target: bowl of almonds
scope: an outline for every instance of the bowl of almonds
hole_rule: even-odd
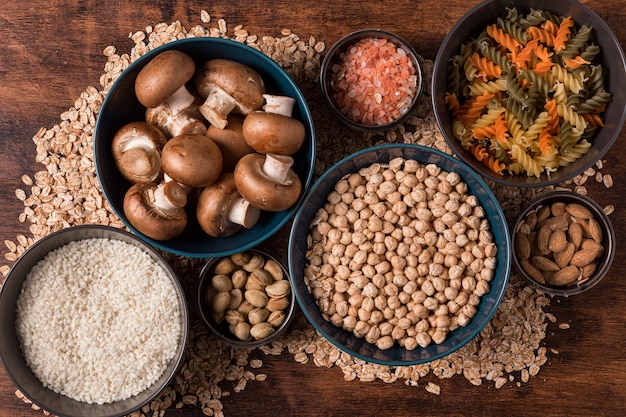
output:
[[[513,262],[520,274],[533,285],[549,294],[559,296],[567,296],[581,293],[595,286],[609,270],[615,254],[615,238],[613,226],[601,207],[590,197],[569,191],[555,191],[542,194],[530,201],[517,217],[512,231],[513,245]]]
[[[295,297],[291,287],[286,267],[278,257],[265,250],[256,249],[251,250],[209,260],[201,271],[198,293],[198,306],[202,319],[212,332],[223,342],[236,348],[252,348],[268,344],[286,330],[293,316],[295,305]]]

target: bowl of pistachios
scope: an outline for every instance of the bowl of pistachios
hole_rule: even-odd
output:
[[[210,259],[201,270],[197,299],[199,311],[203,321],[215,336],[224,343],[237,348],[253,348],[268,344],[287,330],[294,314],[295,304],[295,296],[292,290],[286,266],[278,256],[268,251],[256,248],[227,256]]]

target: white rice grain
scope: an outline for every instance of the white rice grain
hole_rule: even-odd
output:
[[[176,352],[182,330],[180,304],[174,285],[164,269],[140,248],[118,240],[102,238],[95,238],[72,242],[51,252],[32,268],[25,280],[17,304],[16,330],[26,362],[38,379],[49,389],[82,402],[102,404],[126,399],[143,391],[159,379]]]

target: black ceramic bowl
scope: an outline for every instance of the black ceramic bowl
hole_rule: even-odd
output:
[[[356,130],[375,133],[389,130],[405,121],[410,116],[411,112],[419,102],[421,98],[424,84],[423,81],[423,70],[421,64],[413,47],[405,40],[393,33],[387,31],[376,29],[364,29],[349,34],[340,39],[329,49],[324,58],[321,65],[320,76],[320,84],[324,98],[332,112],[343,124]],[[410,106],[402,115],[394,120],[384,124],[366,124],[357,122],[342,111],[333,97],[333,66],[340,62],[340,56],[347,50],[357,42],[367,38],[371,38],[384,39],[392,43],[398,48],[402,48],[406,53],[415,69],[415,73],[417,80],[416,85],[417,89]]]
[[[448,154],[423,146],[407,144],[389,144],[366,149],[345,157],[324,173],[314,184],[296,215],[291,229],[289,251],[289,270],[297,300],[306,317],[323,336],[341,350],[365,361],[394,366],[410,365],[428,362],[445,356],[459,349],[475,337],[491,319],[503,297],[509,280],[511,265],[510,238],[503,211],[494,195],[486,184],[469,166]],[[435,164],[445,171],[458,173],[468,186],[468,192],[476,196],[484,209],[489,220],[494,241],[498,244],[497,265],[489,292],[482,296],[477,312],[467,326],[459,328],[449,333],[447,339],[441,344],[431,344],[425,348],[407,350],[397,344],[390,349],[381,350],[376,346],[325,320],[313,296],[309,291],[304,280],[304,271],[307,264],[307,242],[310,232],[310,224],[316,213],[326,202],[327,196],[334,188],[336,183],[347,174],[358,172],[362,168],[378,163],[384,164],[397,157],[415,160],[423,164]]]
[[[614,228],[608,216],[594,200],[587,196],[570,191],[554,191],[544,193],[534,198],[521,210],[512,227],[511,235],[514,243],[529,213],[535,213],[542,208],[546,208],[555,203],[563,203],[567,204],[574,203],[579,204],[587,208],[593,215],[602,232],[602,238],[600,242],[604,248],[603,252],[596,262],[595,272],[585,279],[579,279],[571,284],[558,286],[547,283],[541,283],[534,279],[524,268],[516,251],[513,251],[513,264],[521,276],[532,285],[546,293],[552,295],[565,297],[581,293],[590,289],[600,282],[609,271],[615,255],[616,245]]]
[[[131,233],[106,226],[87,225],[68,228],[51,234],[39,240],[18,259],[11,269],[0,291],[0,329],[2,336],[0,340],[0,357],[8,376],[22,393],[35,404],[55,415],[70,417],[120,417],[125,416],[140,408],[157,396],[176,374],[183,357],[188,331],[188,311],[183,289],[171,267],[159,252]],[[31,371],[24,359],[18,340],[15,326],[17,301],[24,281],[33,266],[52,251],[76,240],[102,238],[121,241],[136,246],[146,253],[165,270],[171,279],[179,298],[181,315],[181,331],[179,346],[174,357],[170,362],[162,376],[150,387],[137,395],[124,400],[101,405],[77,401],[44,387]]]
[[[238,338],[230,331],[227,321],[217,323],[215,319],[210,305],[207,301],[207,292],[211,286],[212,277],[216,274],[216,267],[220,261],[229,257],[223,257],[210,259],[201,270],[197,298],[197,303],[200,314],[203,321],[213,334],[221,341],[236,348],[246,348],[251,349],[268,344],[282,335],[289,327],[293,319],[296,304],[294,292],[291,288],[288,297],[290,301],[288,307],[282,311],[284,312],[284,319],[279,325],[274,327],[274,331],[266,337],[259,339],[250,338],[249,340],[242,340]],[[281,268],[284,280],[290,281],[288,277],[288,271],[284,263],[277,255],[266,250],[255,248],[245,252],[251,255],[260,255],[266,260],[272,260]],[[245,287],[240,290],[245,293]],[[242,269],[240,265],[236,269]]]
[[[456,155],[483,176],[501,184],[522,187],[539,187],[563,182],[580,174],[607,153],[620,133],[626,116],[626,93],[623,87],[626,83],[626,64],[623,51],[619,41],[606,23],[594,12],[585,5],[576,0],[566,0],[551,2],[536,0],[487,0],[468,11],[451,29],[443,40],[434,63],[432,89],[433,107],[439,127],[448,145]],[[452,55],[459,54],[461,45],[478,36],[485,27],[494,23],[498,17],[505,18],[507,14],[507,8],[516,7],[520,14],[527,14],[531,9],[543,9],[560,16],[571,16],[577,25],[586,25],[592,28],[591,41],[600,47],[600,52],[596,59],[605,68],[605,88],[613,95],[606,108],[604,119],[605,126],[597,129],[590,141],[592,146],[589,152],[567,166],[561,166],[557,171],[550,174],[542,173],[539,177],[522,174],[498,176],[493,173],[467,150],[463,148],[453,132],[453,124],[454,116],[444,101],[449,84],[448,79],[448,68]]]
[[[172,253],[195,258],[212,258],[239,252],[256,246],[274,234],[291,218],[304,195],[312,179],[315,160],[315,133],[312,117],[304,97],[296,84],[280,66],[258,50],[236,41],[218,38],[192,38],[171,42],[148,52],[130,65],[113,84],[104,101],[97,120],[94,137],[94,150],[97,175],[106,198],[115,212],[129,229],[146,241],[159,248]],[[221,58],[234,60],[247,65],[256,70],[264,81],[268,93],[290,96],[297,100],[292,115],[304,124],[306,133],[304,145],[293,157],[295,161],[293,168],[302,182],[303,188],[301,197],[291,208],[278,212],[263,212],[257,224],[250,229],[243,229],[228,237],[215,238],[204,233],[196,221],[194,211],[190,210],[188,225],[182,234],[173,239],[162,241],[152,239],[144,235],[131,225],[123,211],[123,201],[125,193],[131,184],[123,178],[116,166],[111,151],[111,144],[115,132],[129,122],[145,120],[145,109],[136,98],[134,91],[134,82],[139,71],[153,58],[160,53],[169,50],[178,50],[189,54],[200,65],[211,58]]]

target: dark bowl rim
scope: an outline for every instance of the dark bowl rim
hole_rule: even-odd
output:
[[[591,278],[581,284],[565,287],[557,287],[542,284],[534,280],[524,272],[519,260],[513,249],[512,256],[513,265],[521,277],[531,285],[549,295],[554,296],[566,297],[576,295],[585,292],[594,287],[604,278],[609,271],[613,262],[616,251],[616,243],[615,230],[609,217],[595,200],[588,196],[573,191],[559,190],[543,192],[536,196],[524,205],[514,220],[512,224],[510,232],[511,238],[514,241],[520,225],[528,213],[541,207],[546,203],[557,201],[574,201],[582,204],[592,210],[604,233],[607,246],[601,267],[595,272]]]
[[[169,253],[192,258],[210,258],[230,255],[242,251],[251,249],[262,243],[278,232],[293,216],[304,199],[306,192],[313,180],[317,149],[316,144],[316,130],[314,124],[314,119],[307,101],[299,86],[291,76],[276,62],[262,52],[246,44],[232,39],[210,37],[206,36],[173,40],[148,51],[129,64],[127,68],[115,79],[108,90],[97,115],[93,136],[93,143],[94,165],[96,169],[96,174],[107,202],[111,202],[111,196],[100,175],[101,167],[98,151],[101,147],[99,143],[102,120],[100,116],[102,111],[110,101],[111,94],[119,88],[125,75],[131,73],[138,67],[142,67],[151,59],[163,51],[175,49],[180,45],[187,45],[208,43],[218,45],[228,45],[242,50],[253,55],[274,71],[280,74],[296,95],[296,100],[301,103],[303,112],[302,119],[311,125],[306,129],[310,140],[307,148],[310,155],[310,161],[302,182],[302,194],[293,206],[281,212],[280,218],[276,213],[269,213],[278,219],[275,225],[263,235],[257,236],[241,246],[228,250],[203,250],[193,251],[178,249],[170,245],[168,240],[162,241],[150,238],[142,233],[129,222],[121,209],[109,203],[113,211],[125,226],[147,243]]]
[[[499,4],[503,12],[506,7],[512,7],[516,5],[514,0],[485,0],[470,8],[452,27],[447,33],[440,45],[434,61],[431,82],[431,101],[436,121],[443,137],[450,148],[457,157],[471,166],[475,163],[466,153],[461,151],[456,143],[457,139],[448,135],[445,128],[441,128],[444,124],[439,111],[441,110],[436,92],[438,73],[446,69],[450,57],[442,55],[457,31],[465,22],[470,20],[482,9],[491,4]],[[626,104],[622,110],[621,114],[610,139],[604,147],[600,149],[596,157],[583,165],[577,170],[569,174],[553,178],[548,174],[542,173],[540,178],[532,181],[515,181],[513,176],[501,177],[492,173],[488,170],[476,171],[481,175],[501,185],[525,188],[537,188],[562,183],[579,175],[603,157],[607,153],[618,138],[626,121]],[[604,20],[594,11],[586,5],[577,0],[564,0],[569,4],[579,8],[594,19],[598,21],[598,25],[593,28],[595,32],[600,28],[611,40],[613,45],[619,53],[619,57],[614,57],[620,61],[619,69],[622,74],[626,74],[626,56],[619,40],[613,31]],[[546,4],[545,9],[549,10],[552,4]],[[443,110],[448,111],[447,107]]]
[[[196,299],[196,303],[201,320],[208,330],[218,339],[222,342],[234,348],[247,349],[252,349],[267,345],[283,335],[289,328],[294,318],[296,309],[296,302],[295,295],[287,264],[273,251],[269,249],[256,247],[242,252],[251,252],[260,254],[277,262],[280,266],[291,287],[290,294],[290,306],[285,310],[286,316],[284,322],[269,336],[259,340],[255,340],[247,342],[238,340],[234,337],[230,337],[219,330],[212,320],[206,313],[206,304],[204,300],[204,291],[208,285],[208,281],[209,273],[218,261],[229,256],[222,256],[208,259],[201,269],[198,278],[198,285]]]
[[[186,349],[190,322],[188,303],[185,295],[185,291],[174,269],[164,256],[155,248],[135,235],[125,230],[106,225],[92,224],[84,224],[68,227],[55,231],[34,242],[15,262],[7,274],[0,288],[0,301],[9,282],[14,276],[14,271],[23,263],[28,262],[29,253],[36,251],[38,247],[45,244],[61,235],[83,231],[102,231],[132,241],[134,245],[153,256],[165,270],[171,281],[180,300],[181,318],[181,334],[179,338],[181,342],[177,349],[176,356],[171,360],[173,365],[172,370],[161,385],[161,388],[166,387],[173,380],[183,363],[184,353]],[[55,415],[66,416],[55,408],[38,400],[38,396],[31,396],[29,391],[13,374],[12,366],[8,365],[8,360],[0,353],[0,361],[7,375],[16,388],[35,404],[45,410]],[[121,417],[133,412],[148,404],[159,395],[161,390],[157,390],[151,395],[133,407],[122,412],[114,412],[106,417]],[[103,405],[82,403],[66,397],[68,401],[72,401],[90,408],[108,407],[114,404],[132,400],[133,396],[128,399]],[[74,241],[91,238],[89,236],[70,240]],[[108,237],[114,240],[118,237]],[[53,392],[46,388],[41,389]],[[153,388],[150,386],[146,390]]]
[[[375,28],[366,28],[351,32],[343,36],[334,43],[325,55],[321,63],[320,69],[319,82],[323,97],[325,102],[335,117],[347,126],[357,131],[378,133],[390,130],[406,121],[411,115],[416,106],[420,103],[423,96],[426,82],[424,69],[419,55],[413,46],[406,39],[388,30]],[[337,52],[341,52],[345,46],[367,37],[383,37],[406,50],[416,67],[416,74],[418,78],[417,92],[407,112],[397,119],[384,125],[365,125],[355,122],[340,111],[331,97],[328,86],[329,83],[328,78],[331,64],[335,58]]]
[[[434,154],[460,166],[467,171],[472,178],[494,204],[500,222],[490,220],[491,225],[498,224],[503,235],[506,248],[502,248],[498,244],[498,257],[502,256],[505,263],[502,267],[504,271],[500,288],[494,298],[494,305],[483,319],[484,321],[465,338],[444,352],[440,352],[424,359],[410,360],[386,360],[366,356],[341,344],[319,326],[315,317],[308,311],[304,298],[311,295],[304,288],[305,284],[296,285],[295,280],[303,280],[302,271],[295,271],[293,260],[295,250],[292,238],[298,226],[303,220],[303,209],[307,205],[303,204],[296,214],[290,232],[288,255],[289,272],[293,290],[301,310],[311,325],[327,340],[341,351],[347,353],[356,358],[369,362],[387,366],[408,366],[431,362],[446,356],[460,349],[476,337],[492,319],[505,296],[511,273],[512,265],[511,242],[509,229],[506,224],[506,219],[501,206],[492,191],[483,179],[464,162],[453,156],[436,149],[421,145],[392,143],[369,147],[346,156],[334,164],[321,175],[312,186],[308,194],[308,198],[312,196],[327,178],[342,165],[364,154],[392,149],[410,148],[420,152]],[[349,334],[346,330],[340,329],[342,333]],[[308,223],[311,219],[305,219]],[[490,293],[494,290],[492,286]],[[415,350],[423,349],[419,347]],[[376,349],[375,345],[371,345]]]

